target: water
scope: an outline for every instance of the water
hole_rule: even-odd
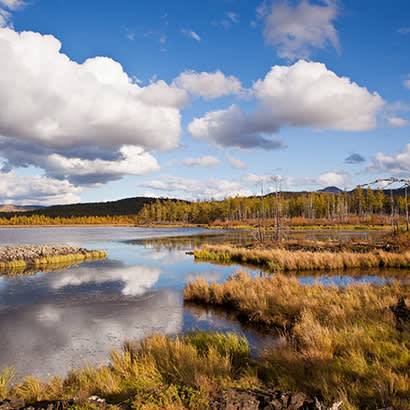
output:
[[[202,277],[209,281],[223,282],[238,269],[238,265],[223,266],[206,263],[195,263],[193,257],[185,253],[204,243],[246,243],[253,239],[251,233],[210,231],[198,228],[170,228],[166,229],[110,227],[59,227],[55,228],[0,228],[0,247],[8,245],[51,243],[66,243],[91,249],[105,249],[109,252],[106,260],[92,261],[58,271],[42,272],[16,277],[0,276],[0,369],[6,366],[14,366],[22,377],[28,374],[47,380],[48,374],[64,376],[70,368],[81,366],[86,362],[93,363],[106,362],[111,348],[119,348],[125,339],[138,339],[157,331],[171,335],[182,333],[188,329],[215,329],[223,331],[229,330],[245,334],[254,348],[260,348],[271,336],[262,335],[254,330],[244,328],[236,321],[225,314],[190,306],[184,306],[182,296],[183,287],[189,281]],[[347,283],[352,280],[385,281],[381,276],[355,277],[343,273],[319,278],[326,283]],[[310,284],[314,278],[311,274],[299,279]],[[254,275],[262,274],[259,270],[241,267]]]

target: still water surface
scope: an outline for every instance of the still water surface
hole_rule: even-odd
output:
[[[106,260],[88,262],[58,271],[15,277],[0,276],[0,370],[6,366],[15,366],[20,377],[30,374],[46,380],[49,374],[64,376],[68,369],[90,363],[106,362],[111,348],[119,348],[125,339],[138,339],[157,331],[171,335],[191,329],[215,329],[223,331],[229,330],[245,334],[255,348],[262,346],[268,337],[242,327],[235,321],[222,314],[198,308],[184,306],[182,297],[183,287],[189,281],[202,277],[209,281],[222,282],[238,269],[238,265],[223,266],[206,263],[195,263],[192,255],[185,253],[205,243],[246,243],[252,240],[252,233],[211,231],[198,228],[177,228],[69,227],[51,228],[0,228],[0,247],[8,245],[52,243],[59,244],[66,243],[90,249],[105,249],[109,252]],[[320,280],[326,283],[346,283],[352,280],[385,281],[381,277],[369,276],[364,273],[355,278],[344,275],[321,276]],[[328,239],[335,235],[348,239],[350,234],[326,232],[304,232],[296,235],[302,235],[306,239]],[[262,274],[259,270],[243,268],[253,275]],[[300,279],[305,283],[312,283],[311,275]],[[365,240],[368,234],[362,234]]]

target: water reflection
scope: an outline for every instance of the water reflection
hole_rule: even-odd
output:
[[[114,265],[107,269],[107,264],[104,269],[99,266],[86,267],[82,266],[75,269],[69,269],[59,275],[54,275],[49,281],[51,287],[58,290],[67,286],[79,286],[90,283],[97,284],[108,284],[112,282],[120,282],[122,285],[121,294],[127,296],[133,296],[142,295],[152,288],[158,280],[162,270],[158,268],[154,268],[148,265],[137,265],[129,267],[122,264],[116,264],[117,266]]]
[[[0,368],[9,365],[14,365],[21,375],[30,374],[44,379],[49,374],[64,376],[69,368],[82,366],[85,361],[93,363],[105,362],[112,347],[120,347],[125,339],[134,338],[141,338],[155,331],[173,334],[181,332],[183,324],[183,309],[178,292],[164,289],[144,297],[128,297],[125,301],[124,297],[101,295],[94,297],[59,296],[49,298],[40,303],[22,306],[16,309],[1,309],[0,314],[0,325],[3,330],[2,334]]]
[[[125,243],[139,245],[143,245],[147,248],[155,249],[158,252],[162,251],[189,250],[195,249],[201,247],[204,243],[211,244],[229,243],[233,245],[246,245],[255,241],[255,232],[249,231],[228,231],[209,230],[207,231],[198,233],[195,235],[183,235],[176,237],[163,237],[143,238],[124,241]],[[301,231],[289,231],[281,231],[281,238],[286,240],[319,241],[328,241],[347,242],[353,239],[362,241],[373,240],[377,239],[385,235],[385,231],[348,232],[327,230]],[[274,232],[266,232],[266,240],[274,240],[275,236]]]
[[[183,305],[182,291],[185,284],[200,277],[210,282],[223,282],[238,269],[238,265],[213,265],[209,263],[195,263],[192,255],[185,253],[206,243],[248,243],[252,238],[252,233],[240,232],[228,233],[191,228],[167,229],[80,227],[70,228],[9,228],[1,230],[0,245],[16,245],[24,243],[74,243],[78,246],[96,249],[108,249],[108,259],[88,262],[59,271],[43,272],[15,277],[0,276],[0,325],[3,330],[0,340],[0,368],[11,365],[16,367],[22,376],[30,374],[46,379],[48,373],[64,376],[68,368],[82,365],[84,361],[95,363],[107,360],[111,346],[120,347],[125,338],[141,338],[154,332],[161,332],[172,335],[191,329],[206,329],[231,330],[246,335],[254,347],[260,347],[270,337],[244,327],[226,313]],[[338,281],[344,282],[360,278],[367,281],[379,280],[384,273],[364,272],[369,275],[363,279],[363,271],[355,273],[343,271],[315,275],[308,271],[298,279],[307,283],[317,279],[334,283]],[[259,270],[240,267],[254,275],[265,274]]]

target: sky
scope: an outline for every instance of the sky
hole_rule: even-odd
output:
[[[315,190],[334,185],[344,190],[384,177],[410,178],[410,2],[406,0],[236,0],[152,1],[122,0],[116,2],[91,0],[0,0],[0,204],[45,205],[113,200],[137,196],[169,197],[197,200],[259,193],[263,182],[264,190]]]

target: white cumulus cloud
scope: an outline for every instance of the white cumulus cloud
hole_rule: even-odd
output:
[[[29,204],[40,204],[44,205],[80,202],[80,199],[77,194],[81,192],[82,189],[73,185],[67,181],[63,181],[45,176],[34,175],[34,176],[20,175],[13,170],[5,171],[0,169],[0,203]]]
[[[182,73],[174,80],[174,84],[179,87],[186,90],[193,95],[200,96],[208,100],[227,95],[235,94],[237,95],[241,93],[242,85],[240,81],[235,76],[226,76],[220,71],[218,70],[212,73],[204,72],[198,73],[194,71],[186,71]]]
[[[249,116],[237,105],[231,105],[228,109],[208,112],[204,117],[196,118],[188,125],[188,129],[195,138],[210,141],[221,147],[248,148],[260,147],[266,149],[272,149],[285,148],[286,144],[279,140],[270,138],[263,133],[272,132],[276,130],[264,124],[260,124],[251,117],[253,116]]]
[[[121,156],[119,159],[113,160],[96,159],[68,158],[62,155],[54,153],[40,161],[41,165],[48,173],[69,178],[72,177],[84,177],[85,180],[96,182],[106,182],[109,180],[117,179],[126,175],[143,175],[161,170],[157,161],[153,156],[148,153],[144,152],[142,148],[131,146],[122,146],[120,150]]]
[[[27,2],[23,0],[0,0],[0,6],[2,6],[7,8],[10,10],[16,10],[27,5]]]
[[[405,177],[410,177],[410,144],[407,144],[404,150],[396,155],[387,155],[381,152],[377,153],[372,159],[373,164],[368,167],[367,171],[379,173],[384,172],[388,173],[391,175]]]
[[[336,28],[334,26],[334,22],[338,16],[338,8],[335,0],[325,0],[320,4],[312,4],[307,0],[303,0],[294,6],[290,5],[287,0],[273,2],[271,8],[265,5],[258,9],[259,17],[263,18],[265,25],[263,33],[266,43],[275,46],[279,57],[292,59],[299,58],[306,58],[310,56],[314,48],[325,49],[329,44],[339,51],[339,41]]]
[[[345,182],[345,177],[339,173],[335,172],[325,172],[327,173],[323,173],[317,177],[316,181],[319,185],[323,187],[332,186],[343,186]]]
[[[339,77],[322,63],[310,62],[301,60],[290,66],[273,66],[264,79],[257,80],[253,88],[254,94],[258,99],[258,103],[254,111],[249,114],[245,113],[239,106],[233,105],[228,109],[208,112],[202,118],[196,118],[189,124],[188,129],[195,138],[208,140],[220,146],[225,146],[245,148],[258,147],[268,149],[283,148],[286,144],[272,138],[271,134],[277,132],[284,126],[299,127],[315,127],[319,129],[326,129],[350,131],[363,131],[373,129],[377,124],[377,115],[385,103],[378,93],[371,93],[364,87],[360,86],[346,77]]]
[[[0,68],[0,103],[2,110],[0,117],[0,135],[33,142],[49,147],[70,147],[97,144],[107,146],[134,145],[149,149],[166,150],[177,146],[181,129],[180,120],[180,108],[189,101],[185,91],[168,85],[162,81],[157,81],[145,87],[141,87],[132,81],[118,62],[106,57],[91,58],[79,65],[60,52],[61,44],[55,37],[32,32],[17,33],[9,28],[0,29],[0,54],[2,61]]]

